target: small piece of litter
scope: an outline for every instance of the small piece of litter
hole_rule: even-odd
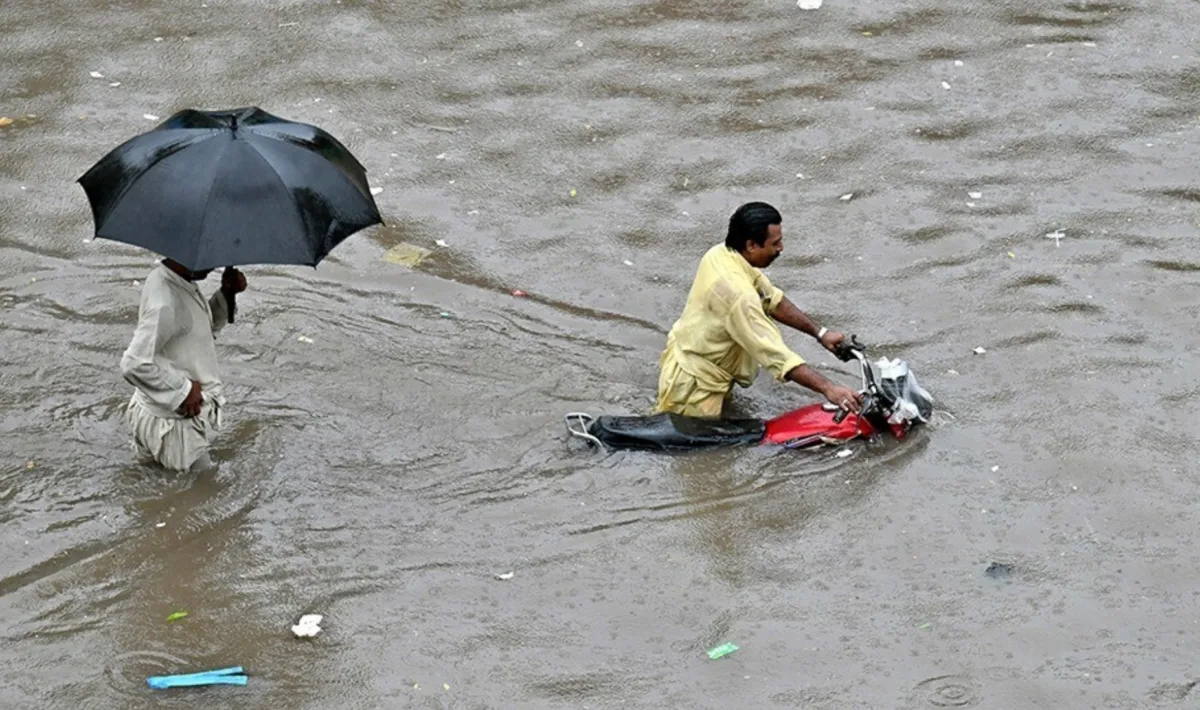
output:
[[[153,41],[156,42],[162,42],[164,38],[160,37],[155,37]]]
[[[980,192],[968,192],[968,196],[973,199],[978,199],[982,198],[982,193]]]
[[[1012,567],[1009,565],[1004,563],[992,562],[985,570],[986,575],[993,578],[1001,578],[1009,576],[1012,571]]]
[[[370,195],[375,196],[381,194],[384,188],[378,187],[371,187],[370,190]]]
[[[479,210],[471,210],[466,213],[470,216],[477,215],[479,214]]]
[[[6,117],[0,117],[0,127],[6,127],[12,125],[14,122],[13,118]]]
[[[101,72],[95,71],[94,71],[89,72],[89,73],[91,77],[96,79],[100,79],[104,78],[103,74]]]
[[[410,267],[414,267],[431,254],[430,250],[415,245],[404,243],[400,243],[393,247],[383,254],[382,259],[389,263]]]
[[[575,45],[578,47],[583,47],[584,45],[583,41],[581,40],[576,40]]]
[[[505,581],[513,579],[515,573],[511,572],[506,573],[495,574],[495,578],[498,580]]]
[[[166,526],[166,522],[160,522],[155,525],[155,527],[160,529]]]
[[[975,207],[977,203],[973,202],[968,202],[965,204],[969,207]]]
[[[1046,234],[1045,237],[1056,241],[1056,247],[1061,247],[1061,239],[1066,237],[1065,232],[1057,230]]]
[[[979,355],[985,354],[987,351],[982,347],[977,347],[972,351],[976,354]]]
[[[839,199],[843,201],[848,201],[852,199],[854,195],[854,193],[848,193],[846,194],[841,196]]]
[[[444,312],[444,311],[439,314],[441,318],[451,318],[451,314],[448,312]]]
[[[947,374],[951,376],[958,376],[959,374],[955,369],[951,369],[947,371]]]
[[[959,67],[964,66],[964,62],[961,60],[955,60],[954,64]]]
[[[633,264],[632,262],[628,260],[624,260],[623,263],[627,266],[633,266]]]
[[[862,34],[862,35],[867,37],[871,37],[875,34],[874,33],[870,31],[864,31],[860,33]]]
[[[797,173],[796,176],[799,179],[804,179],[804,175],[801,173]]]
[[[28,461],[26,465],[26,469],[28,470],[32,470],[36,468],[38,464],[34,461]]]
[[[245,686],[249,679],[244,673],[243,667],[239,666],[225,668],[197,673],[162,676],[150,676],[146,680],[150,688],[157,690],[179,687],[191,687],[213,685],[236,685]]]
[[[569,196],[572,198],[576,197],[577,193],[576,189],[572,188],[569,191]]]
[[[171,613],[166,619],[167,622],[172,622],[186,617],[190,614],[186,611],[176,611],[178,612]]]
[[[113,82],[109,83],[109,87],[113,87],[113,88],[121,86],[121,82],[117,81],[118,82]]]
[[[807,10],[814,10],[819,9],[822,5],[823,0],[798,0],[797,4],[800,9]]]
[[[444,683],[443,685],[443,689],[447,691],[451,690],[450,689],[450,687],[448,684]]]
[[[947,82],[942,80],[941,85],[944,90],[949,90],[951,89],[951,85]]]
[[[853,452],[851,449],[842,449],[835,455],[839,458],[845,458],[851,456]]]
[[[519,298],[527,296],[527,293],[522,290],[518,289],[511,290],[511,295]]]
[[[1010,258],[1015,258],[1015,253],[1011,251],[1007,253]]]
[[[930,628],[931,624],[928,622],[924,622],[926,623],[923,623],[917,628],[922,629]]]
[[[993,473],[998,472],[998,471],[1000,467],[998,466],[994,466],[990,469]]]
[[[297,338],[298,341],[303,343],[312,344],[314,341],[310,338],[306,336],[302,335]]]
[[[321,629],[319,625],[324,616],[313,613],[312,615],[303,615],[297,624],[291,627],[293,634],[298,638],[309,638],[314,637],[320,633]]]
[[[444,240],[443,239],[439,239],[435,241],[436,246],[441,247],[447,247],[448,243]]]
[[[441,153],[436,156],[437,161],[438,160],[445,160],[447,156],[446,157],[446,153]]]
[[[726,643],[707,651],[708,657],[712,660],[718,659],[735,651],[739,650],[739,647],[731,643]]]
[[[145,114],[144,113],[143,118],[147,120],[155,121],[159,120],[159,117],[155,115],[151,114]]]

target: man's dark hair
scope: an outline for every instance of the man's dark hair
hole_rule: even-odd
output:
[[[728,231],[725,241],[726,246],[739,252],[743,251],[747,247],[747,242],[752,241],[759,246],[763,246],[766,242],[769,225],[780,225],[783,217],[776,208],[764,202],[752,202],[741,205],[730,217]]]

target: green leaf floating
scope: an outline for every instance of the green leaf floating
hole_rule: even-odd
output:
[[[173,622],[188,616],[188,611],[178,611],[169,615],[166,620],[168,622]]]

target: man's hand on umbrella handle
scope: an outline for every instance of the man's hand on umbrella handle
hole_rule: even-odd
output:
[[[226,267],[222,273],[222,279],[221,288],[228,294],[236,294],[245,291],[247,287],[247,281],[245,275],[234,267]]]
[[[200,415],[203,403],[201,384],[193,380],[191,383],[191,390],[181,405],[179,410],[182,415],[189,418],[193,418]]]

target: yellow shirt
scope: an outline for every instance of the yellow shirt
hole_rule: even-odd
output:
[[[766,369],[778,380],[783,381],[787,373],[806,361],[785,345],[778,327],[770,316],[785,296],[760,270],[750,265],[742,255],[721,243],[711,248],[701,260],[683,312],[670,331],[663,361],[673,360],[680,369],[696,380],[695,384],[704,391],[727,393],[735,382],[744,387],[750,386],[757,375],[760,366]]]

